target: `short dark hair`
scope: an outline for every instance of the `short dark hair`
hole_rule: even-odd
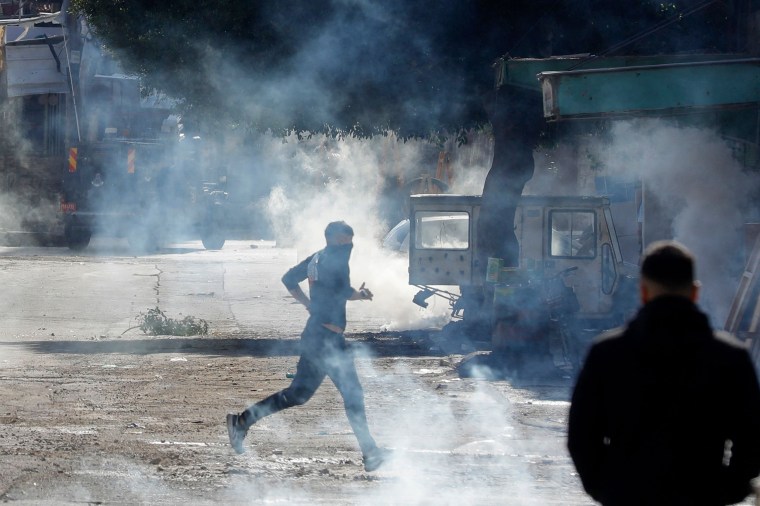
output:
[[[695,260],[694,255],[683,245],[675,241],[657,241],[648,246],[645,252],[641,266],[641,276],[646,279],[662,286],[667,289],[676,290],[686,289],[694,285]]]
[[[338,235],[345,235],[354,236],[353,228],[343,221],[336,221],[328,224],[324,232],[325,238],[330,239],[335,237]]]

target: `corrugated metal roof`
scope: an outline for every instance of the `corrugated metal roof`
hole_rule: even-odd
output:
[[[47,22],[57,22],[62,12],[57,12],[55,13],[46,13],[35,16],[15,17],[0,17],[0,25],[33,25],[34,23]]]

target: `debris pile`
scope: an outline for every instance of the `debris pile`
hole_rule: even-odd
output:
[[[208,321],[190,316],[186,316],[180,320],[176,320],[169,317],[157,307],[152,309],[148,309],[146,313],[141,313],[137,318],[138,326],[145,334],[154,335],[169,335],[178,336],[207,335],[209,328]]]

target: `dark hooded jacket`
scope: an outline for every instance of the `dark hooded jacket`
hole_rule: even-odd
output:
[[[593,498],[606,505],[721,505],[739,502],[751,492],[750,481],[760,473],[760,389],[755,371],[745,345],[730,335],[712,330],[707,317],[687,297],[661,296],[645,305],[627,327],[599,337],[589,352],[573,393],[569,419],[568,447],[585,489]]]

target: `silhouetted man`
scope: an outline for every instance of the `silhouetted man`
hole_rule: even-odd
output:
[[[348,263],[352,248],[353,229],[343,221],[329,223],[325,230],[326,248],[310,256],[287,272],[281,280],[294,298],[306,307],[310,315],[301,337],[301,353],[294,378],[290,386],[251,406],[240,414],[227,414],[227,425],[230,442],[236,453],[244,453],[243,440],[249,428],[261,418],[291,407],[304,404],[311,398],[326,376],[330,377],[342,396],[347,416],[361,448],[364,466],[367,471],[373,471],[382,464],[388,452],[378,447],[370,434],[366,417],[363,392],[354,364],[352,352],[348,348],[343,334],[346,323],[346,300],[372,300],[373,294],[363,286],[358,290],[353,289],[350,284]],[[299,283],[307,279],[309,283],[309,297],[301,290]]]
[[[744,344],[726,333],[713,331],[706,316],[696,305],[699,284],[694,280],[694,260],[689,251],[677,242],[658,242],[646,250],[641,268],[640,294],[643,306],[627,327],[599,337],[590,350],[577,381],[570,410],[568,447],[585,489],[595,499],[605,505],[722,505],[742,501],[751,491],[751,480],[760,473],[760,386],[749,355]]]

